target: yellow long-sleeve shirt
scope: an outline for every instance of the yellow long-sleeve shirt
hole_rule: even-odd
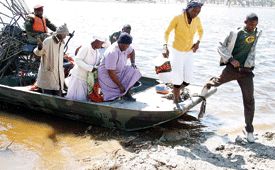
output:
[[[198,32],[199,38],[200,41],[201,39],[203,34],[203,30],[200,19],[199,17],[194,18],[191,23],[192,24],[188,24],[188,21],[186,12],[185,12],[180,15],[174,17],[169,26],[165,32],[165,42],[168,43],[170,33],[174,28],[175,32],[175,35],[173,45],[174,48],[180,51],[190,51],[193,45],[193,39],[196,32]]]

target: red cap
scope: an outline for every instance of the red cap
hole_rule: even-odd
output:
[[[45,6],[38,4],[34,6],[34,10],[35,9],[43,8]]]

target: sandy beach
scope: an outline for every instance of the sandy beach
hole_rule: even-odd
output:
[[[105,133],[88,132],[88,138],[90,137],[100,139],[101,137],[107,140],[114,140],[119,142],[120,146],[111,150],[104,152],[100,155],[77,159],[85,169],[169,169],[184,169],[188,170],[203,169],[246,169],[271,170],[275,168],[275,132],[268,132],[256,134],[256,143],[247,143],[244,135],[236,136],[230,136],[227,134],[221,136],[203,129],[199,124],[195,125],[186,125],[180,123],[181,119],[176,122],[171,122],[170,125],[180,127],[182,128],[164,127],[160,127],[146,131],[127,135],[117,131],[108,131]],[[96,144],[100,147],[101,141]]]
[[[221,136],[205,127],[197,120],[190,116],[186,116],[165,125],[138,132],[125,132],[116,130],[94,127],[90,125],[73,134],[83,141],[90,141],[85,144],[86,151],[83,151],[83,144],[75,142],[70,144],[68,150],[62,152],[68,152],[70,156],[70,160],[60,160],[52,161],[48,164],[33,165],[28,167],[37,168],[56,169],[149,169],[184,169],[188,170],[211,169],[244,169],[271,170],[275,168],[275,132],[270,132],[256,133],[256,143],[247,143],[244,134],[234,136],[227,134]],[[20,153],[20,145],[6,141],[0,145],[0,155],[1,169],[12,169],[16,167],[10,165]],[[52,132],[47,134],[49,140],[46,146],[56,146],[64,144],[64,136]],[[27,167],[22,168],[22,164],[19,169],[30,169]],[[26,151],[22,150],[23,155],[27,155]],[[190,122],[190,117],[194,120]]]

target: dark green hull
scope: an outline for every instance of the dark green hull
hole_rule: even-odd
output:
[[[194,98],[190,101],[181,103],[182,109],[174,109],[172,102],[166,99],[162,99],[157,93],[154,93],[154,87],[157,83],[155,79],[147,78],[143,77],[141,80],[142,86],[136,88],[134,97],[138,98],[136,102],[128,102],[121,100],[110,102],[97,103],[76,101],[66,99],[66,98],[38,93],[29,91],[24,87],[13,87],[2,85],[0,85],[0,101],[9,103],[15,105],[24,106],[36,110],[55,115],[68,117],[69,118],[85,121],[95,125],[112,128],[114,127],[120,129],[129,131],[143,129],[155,126],[174,119],[182,115],[201,101],[200,97]],[[207,97],[214,93],[217,89],[214,89],[208,92]]]

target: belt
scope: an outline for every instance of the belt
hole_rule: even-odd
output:
[[[228,66],[241,73],[248,73],[252,72],[254,68],[252,67],[253,68],[243,67],[233,68],[235,67],[231,64],[228,64]]]
[[[244,73],[249,73],[253,71],[253,69],[251,68],[239,67],[241,68],[236,68],[239,72]]]

